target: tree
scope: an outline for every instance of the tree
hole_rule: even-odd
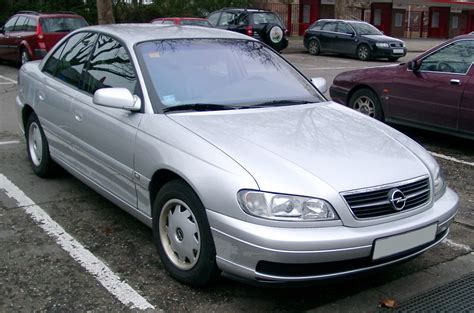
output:
[[[114,24],[115,22],[113,11],[112,1],[110,0],[97,0],[98,25],[99,24]]]

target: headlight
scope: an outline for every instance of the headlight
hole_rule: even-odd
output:
[[[256,191],[243,190],[238,193],[238,199],[241,206],[244,211],[249,214],[258,217],[275,220],[290,221],[313,221],[334,220],[339,219],[331,205],[327,202],[320,199],[282,194],[278,194]]]
[[[377,47],[382,48],[388,48],[389,46],[389,44],[387,43],[381,43],[377,42],[376,45]]]
[[[446,186],[442,171],[441,170],[439,166],[438,166],[434,174],[433,183],[434,181],[434,199],[435,201],[439,199],[444,193],[446,189]]]

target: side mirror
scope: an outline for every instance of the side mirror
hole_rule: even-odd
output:
[[[325,79],[321,77],[316,77],[318,78],[312,78],[311,81],[314,86],[322,93],[326,93],[328,89],[326,80]]]
[[[350,32],[352,33],[349,33],[351,37],[355,37],[355,33],[354,32]]]
[[[124,88],[103,88],[97,90],[94,94],[93,103],[102,106],[107,107],[127,110],[132,111],[139,111],[141,108],[141,101],[139,97],[131,93],[128,89]]]
[[[0,29],[0,34],[4,34],[5,33],[4,26],[1,26]]]
[[[408,69],[413,71],[414,72],[418,71],[420,64],[415,60],[408,62]]]

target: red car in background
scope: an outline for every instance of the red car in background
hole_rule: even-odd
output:
[[[392,66],[369,68],[345,72],[337,75],[330,89],[330,94],[333,100],[350,107],[362,113],[383,121],[417,127],[474,139],[474,35],[470,34],[456,37],[429,50],[409,62]]]
[[[159,18],[155,19],[150,23],[157,24],[166,24],[185,25],[196,26],[209,27],[213,27],[207,20],[202,18],[180,17],[169,17],[167,18]]]
[[[71,12],[64,12],[48,14],[31,11],[21,11],[8,19],[4,25],[0,28],[0,59],[19,62],[23,64],[31,60],[42,59],[53,46],[68,33],[74,30],[88,25],[83,17]]]

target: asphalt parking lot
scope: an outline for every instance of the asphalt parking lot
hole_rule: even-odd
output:
[[[151,230],[65,172],[60,172],[54,179],[41,179],[34,175],[28,163],[24,140],[18,129],[14,101],[17,90],[16,80],[18,69],[14,64],[0,64],[0,246],[0,276],[2,280],[0,287],[0,312],[35,311],[132,311],[142,309],[151,311],[206,312],[264,311],[281,312],[318,311],[378,311],[381,299],[404,300],[439,283],[448,282],[474,270],[472,249],[474,245],[474,149],[473,141],[407,128],[398,128],[434,154],[444,171],[448,185],[459,194],[461,201],[460,209],[447,240],[442,244],[411,261],[377,272],[301,287],[265,288],[247,285],[223,278],[212,287],[205,289],[194,289],[176,282],[166,274],[153,245]],[[314,57],[305,53],[283,54],[290,61],[308,77],[324,77],[330,85],[337,73],[358,68],[391,64],[386,61],[361,62],[350,58],[327,56]],[[43,217],[40,212],[46,212],[51,219]],[[410,53],[402,62],[415,56]],[[71,254],[70,250],[79,251],[79,255]]]

